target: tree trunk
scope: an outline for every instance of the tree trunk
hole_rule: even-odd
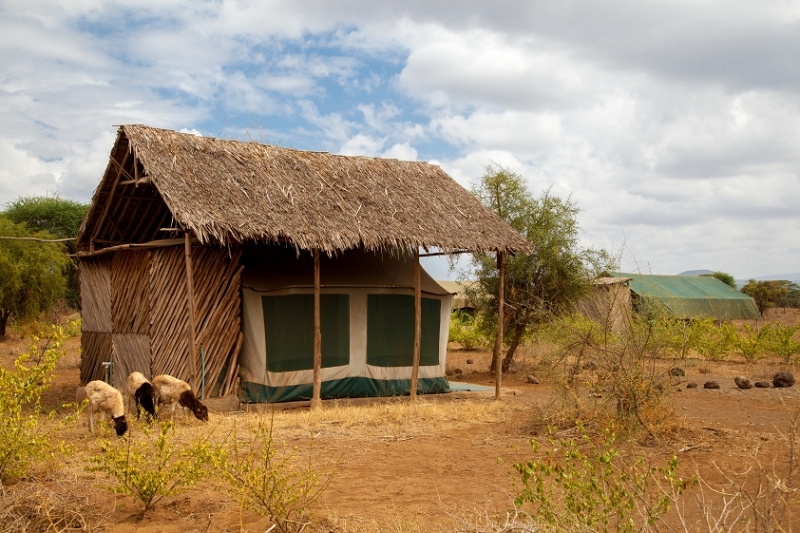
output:
[[[508,371],[511,364],[512,364],[515,351],[518,347],[525,330],[525,324],[518,323],[514,329],[514,334],[508,350],[502,363],[502,370],[504,373]]]
[[[8,320],[10,316],[10,311],[0,310],[0,339],[4,339],[6,336],[6,332]]]
[[[506,307],[503,314],[504,315],[503,326],[504,331],[509,330],[509,326],[512,321],[516,318],[516,310],[507,306]],[[493,350],[492,362],[490,369],[490,375],[495,375],[497,367],[497,360],[502,349],[502,347],[498,350]]]

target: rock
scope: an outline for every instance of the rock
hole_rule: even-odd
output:
[[[596,368],[597,368],[595,363],[591,361],[584,363],[581,368],[584,370],[596,370]]]
[[[474,363],[473,359],[467,359],[466,362],[466,364],[471,365]]]
[[[462,369],[458,368],[455,368],[453,371],[455,375],[459,375],[463,374],[463,373]]]
[[[536,377],[532,375],[528,375],[526,379],[526,383],[533,384],[540,384],[540,382]]]
[[[687,383],[686,388],[689,389],[693,389],[698,387],[698,384],[694,382],[689,382],[691,383]]]
[[[680,377],[685,376],[685,372],[684,369],[678,367],[674,367],[669,370],[669,374],[672,376],[676,377]]]
[[[720,389],[720,385],[715,381],[709,381],[705,382],[704,387],[706,389]]]
[[[454,374],[455,373],[451,370],[449,369],[447,370],[446,371],[446,376],[453,376]]]
[[[771,386],[770,382],[764,381],[758,381],[760,382],[755,382],[754,385],[757,388],[770,388]]]
[[[795,379],[792,373],[788,372],[779,372],[774,375],[772,383],[777,388],[785,388],[792,387],[795,383]]]
[[[751,389],[753,386],[752,382],[746,377],[742,376],[738,376],[733,379],[739,389]]]

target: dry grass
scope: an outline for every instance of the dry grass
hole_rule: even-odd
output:
[[[101,510],[97,503],[98,499],[106,499],[106,493],[97,490],[90,486],[85,486],[78,490],[74,481],[47,485],[36,482],[32,483],[22,483],[9,487],[0,487],[0,533],[21,533],[34,531],[49,532],[61,532],[71,530],[76,530],[89,532],[102,530],[104,525],[110,519],[110,513]]]

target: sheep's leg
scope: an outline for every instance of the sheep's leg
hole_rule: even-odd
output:
[[[90,433],[94,434],[94,423],[93,425],[94,412],[92,402],[91,404],[91,400],[88,407],[88,417],[89,427]]]

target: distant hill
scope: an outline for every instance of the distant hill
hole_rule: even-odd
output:
[[[710,270],[689,270],[691,271],[686,271],[679,274],[677,275],[682,276],[699,276],[705,274],[713,274],[714,271]]]

